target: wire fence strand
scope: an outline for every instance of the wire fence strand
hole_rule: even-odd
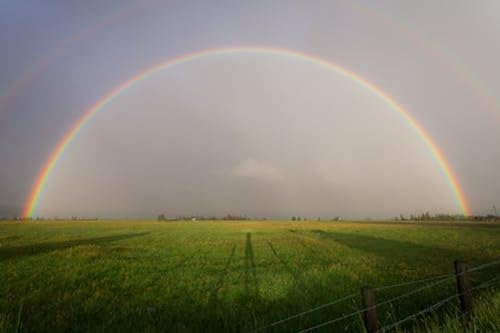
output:
[[[500,260],[495,260],[497,261],[494,261],[487,263],[474,267],[471,268],[466,271],[470,272],[474,272],[478,270],[500,264]]]
[[[362,309],[343,316],[330,320],[309,328],[299,331],[299,333],[303,333],[312,331],[321,327],[332,324],[341,320],[346,319],[383,305],[391,303],[395,301],[409,296],[418,292],[437,285],[448,281],[453,275],[448,277],[408,292],[377,304],[373,306]]]
[[[271,327],[276,326],[291,320],[305,315],[316,311],[324,308],[341,302],[352,298],[358,295],[358,293],[354,293],[335,300],[305,311],[296,314],[282,319],[267,325],[259,328],[254,331],[257,332]]]
[[[383,333],[397,327],[403,323],[414,318],[415,318],[420,315],[437,310],[437,309],[453,299],[461,295],[459,294],[454,294],[424,309],[418,312],[408,316],[405,318],[389,325],[379,330],[378,333]]]
[[[437,276],[422,279],[418,280],[411,281],[385,286],[379,287],[372,289],[375,291],[381,291],[395,288],[405,286],[417,284],[425,282],[433,281],[438,279],[453,276],[451,275],[455,275],[451,273],[448,274],[444,274]]]
[[[349,299],[353,298],[358,295],[358,293],[354,293],[332,301],[310,309],[293,315],[279,320],[264,326],[257,328],[254,332],[258,332],[271,327],[276,326],[291,320],[308,314],[333,305]],[[454,274],[444,274],[442,275],[401,283],[379,287],[373,290],[379,291],[405,286],[426,282],[433,281],[441,278],[454,276]]]
[[[500,264],[500,260],[494,261],[476,266],[458,274],[452,273],[446,274],[395,284],[374,288],[373,291],[380,291],[427,282],[437,281],[426,285],[390,299],[375,305],[376,306],[367,308],[350,313],[320,324],[301,331],[299,332],[308,332],[313,330],[351,317],[364,312],[378,306],[384,305],[395,301],[436,285],[445,282],[452,277],[454,277],[471,272],[475,272],[485,268]],[[258,332],[284,323],[289,321],[306,315],[322,309],[353,298],[359,294],[357,293],[353,293],[343,297],[315,307],[295,314],[255,329],[254,332]]]
[[[377,304],[371,307],[365,308],[343,316],[339,317],[317,325],[303,330],[299,331],[299,333],[303,333],[312,331],[321,327],[332,324],[339,321],[343,320],[365,312],[379,306],[391,303],[402,298],[407,297],[418,292],[431,287],[442,283],[447,281],[451,278],[465,274],[471,271],[476,271],[499,264],[500,264],[500,259],[499,261],[495,261],[476,266],[472,268],[458,274],[448,274],[442,279],[433,283],[428,284],[424,286],[395,297],[383,302]],[[381,287],[377,290],[379,290],[385,287]],[[388,287],[384,289],[389,289]]]
[[[453,299],[462,295],[464,293],[457,293],[442,300],[418,312],[408,316],[405,318],[396,322],[386,326],[378,331],[378,333],[384,333],[392,329],[397,327],[403,323],[426,313],[434,311],[445,304]],[[500,280],[500,276],[491,279],[471,289],[472,290],[477,290],[481,289],[486,288],[493,285]]]
[[[471,288],[471,290],[483,289],[494,285],[499,281],[500,281],[500,276],[497,276],[487,281],[482,283],[479,285],[475,287]]]

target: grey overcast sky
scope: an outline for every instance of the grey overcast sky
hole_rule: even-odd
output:
[[[7,0],[0,3],[0,217],[20,215],[37,175],[58,142],[84,112],[110,90],[145,69],[171,58],[205,49],[254,45],[286,49],[323,58],[360,75],[399,102],[425,129],[440,148],[460,182],[473,213],[491,213],[493,204],[500,208],[500,1],[171,1],[43,1]],[[420,212],[460,213],[458,204],[444,174],[428,148],[410,125],[381,100],[355,82],[314,62],[267,53],[245,52],[202,57],[158,72],[121,94],[80,131],[56,166],[40,198],[36,215],[47,216],[153,217],[162,211],[169,215],[207,215],[244,214],[254,217],[288,217],[294,215],[313,217],[381,218]]]

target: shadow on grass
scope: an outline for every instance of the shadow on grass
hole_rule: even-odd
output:
[[[450,261],[450,268],[452,264],[452,261],[457,259],[464,260],[480,256],[482,260],[493,259],[487,257],[481,256],[477,253],[465,252],[460,250],[420,244],[404,241],[377,237],[359,234],[327,232],[322,230],[311,230],[312,233],[325,240],[330,240],[348,247],[352,249],[358,250],[393,260],[418,261],[423,261],[427,263],[440,262],[444,260]]]
[[[77,239],[63,241],[40,243],[19,246],[7,247],[0,247],[0,260],[6,260],[28,256],[42,254],[60,250],[62,250],[77,246],[88,245],[102,245],[111,242],[123,240],[148,234],[146,231],[141,233],[131,233],[111,236]]]
[[[246,236],[245,261],[245,269],[244,273],[245,273],[244,277],[245,289],[246,293],[250,299],[254,298],[258,298],[258,283],[256,271],[256,266],[254,260],[254,255],[252,242],[251,237],[251,233],[247,233]]]
[[[252,234],[247,232],[243,265],[234,265],[243,268],[241,273],[244,278],[241,295],[229,292],[219,295],[228,282],[227,277],[236,258],[236,245],[233,244],[219,272],[215,272],[215,287],[207,292],[203,290],[201,299],[197,288],[177,289],[175,284],[166,288],[162,281],[153,286],[161,297],[146,299],[132,286],[110,278],[106,288],[113,288],[113,293],[104,293],[102,297],[92,302],[86,302],[85,298],[65,299],[42,294],[30,299],[25,306],[27,310],[21,319],[27,331],[48,331],[52,332],[77,331],[110,331],[237,332],[251,332],[260,327],[297,313],[359,291],[358,280],[351,274],[304,274],[308,269],[306,263],[287,256],[286,248],[275,242],[268,241],[267,245],[282,268],[292,275],[295,281],[283,287],[283,291],[271,297],[261,290],[259,296],[256,266],[263,250],[258,243],[252,242]],[[448,261],[448,256],[455,258],[464,252],[396,240],[385,239],[366,235],[337,233],[314,230],[306,235],[322,240],[327,245],[331,241],[368,253],[373,253],[389,260],[410,262],[417,257],[432,263]],[[265,329],[258,332],[288,332],[306,328],[360,309],[359,297],[349,300]],[[407,303],[398,303],[394,318],[401,319],[441,299],[441,294],[419,294],[418,301],[411,300]],[[117,236],[77,240],[57,243],[44,252],[85,244],[99,244],[139,236],[144,234],[130,234]],[[350,318],[318,331],[351,332],[362,332],[361,320]],[[311,260],[323,253],[322,249],[304,242],[304,250],[311,251]],[[192,279],[193,284],[198,283],[196,276],[179,274],[178,280]],[[188,266],[191,256],[187,256],[178,263]],[[381,315],[381,325],[394,322]],[[195,273],[202,276],[206,273],[201,265]],[[0,249],[0,258],[5,258],[5,249]],[[323,260],[332,260],[327,252]],[[259,281],[265,286],[265,279],[260,276]],[[26,249],[26,255],[35,254]],[[40,248],[48,244],[37,244]],[[18,246],[16,252],[22,252]],[[381,265],[387,264],[381,259]],[[393,274],[390,270],[384,274]]]
[[[431,228],[434,227],[459,228],[472,228],[476,229],[485,228],[500,228],[500,224],[495,222],[464,221],[363,221],[359,221],[355,223],[366,225],[395,225],[404,227],[405,226],[418,226]]]

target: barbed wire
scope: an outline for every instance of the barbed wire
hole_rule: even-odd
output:
[[[411,315],[401,320],[386,326],[378,331],[377,333],[382,333],[386,332],[391,329],[396,327],[405,322],[425,313],[434,311],[451,300],[465,293],[457,293],[442,300],[430,306],[429,307]],[[489,287],[489,286],[494,285],[493,281],[497,281],[500,280],[500,276],[491,279],[471,289],[472,290],[477,290]]]
[[[411,285],[435,280],[442,278],[454,276],[456,274],[450,273],[448,274],[444,274],[432,277],[406,282],[401,283],[397,284],[373,288],[374,291],[381,291],[396,288],[398,287]]]
[[[450,278],[462,275],[468,272],[474,272],[489,267],[500,264],[500,260],[476,266],[458,274],[452,273],[439,275],[437,276],[426,278],[390,285],[374,288],[373,291],[379,291],[426,282],[434,281],[442,278],[442,280],[424,286],[375,305],[376,306],[380,306],[408,296],[446,281]],[[353,293],[346,296],[298,313],[261,327],[255,329],[254,331],[258,332],[271,327],[276,326],[319,310],[336,304],[355,297],[359,293]],[[334,319],[311,328],[299,332],[307,332],[310,330],[318,328],[353,316],[371,309],[371,307],[354,312]]]
[[[323,304],[314,308],[298,313],[288,317],[282,319],[257,329],[254,331],[257,332],[263,330],[267,328],[281,324],[288,321],[302,316],[316,311],[321,309],[341,302],[352,298],[358,295],[358,293],[355,293],[348,295],[339,299],[337,299],[328,303]]]
[[[456,274],[449,274],[444,278],[438,281],[426,285],[390,299],[386,301],[382,302],[370,307],[353,312],[353,313],[342,316],[303,330],[299,331],[299,333],[303,333],[312,331],[316,329],[354,316],[363,313],[376,307],[391,303],[402,298],[407,297],[418,292],[431,287],[442,283],[447,281],[451,278],[465,274],[471,270],[467,270]],[[488,263],[484,264],[471,268],[475,271],[500,263],[500,261],[495,261]]]
[[[335,304],[340,302],[354,297],[358,295],[358,293],[354,293],[344,297],[302,312],[293,315],[256,329],[255,332],[274,326],[275,326],[288,321],[302,316]],[[379,287],[374,289],[375,291],[379,291],[404,286],[426,282],[435,280],[441,278],[454,276],[456,274],[444,274],[441,275],[423,279],[415,280],[407,282],[396,284]]]
[[[482,283],[479,285],[475,287],[471,288],[471,290],[474,290],[486,288],[495,285],[499,280],[500,282],[500,276],[497,276],[487,281]]]
[[[452,273],[444,274],[432,277],[416,280],[385,286],[374,288],[372,289],[375,291],[380,291],[399,287],[404,286],[411,285],[434,280],[451,276],[453,276],[465,274],[465,272],[458,274]],[[500,260],[496,261],[494,261],[484,264],[476,266],[466,270],[466,272],[475,272],[484,268],[490,267],[495,265],[500,264]]]
[[[257,332],[263,330],[267,328],[275,326],[291,320],[305,315],[316,311],[352,298],[358,295],[360,293],[353,293],[346,296],[310,309],[293,315],[282,319],[267,325],[258,328],[254,331]],[[375,291],[379,291],[404,286],[426,282],[435,280],[440,278],[453,276],[455,274],[445,274],[437,276],[396,284],[379,287],[374,289]]]
[[[461,295],[457,293],[442,300],[432,305],[427,308],[422,310],[392,324],[386,326],[378,331],[376,332],[379,333],[383,333],[402,324],[403,323],[420,315],[437,310],[437,309],[451,300]]]
[[[409,296],[423,290],[434,286],[440,284],[449,280],[452,276],[445,278],[435,282],[416,289],[382,302],[370,307],[365,308],[351,313],[334,319],[328,321],[306,329],[299,331],[301,333],[309,332],[321,327],[332,324],[339,321],[346,319],[383,305],[391,303],[395,301]]]
[[[494,261],[487,263],[474,267],[466,270],[469,272],[474,272],[481,269],[489,267],[500,264],[500,260],[495,260],[497,261]]]

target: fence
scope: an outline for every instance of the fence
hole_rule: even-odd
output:
[[[473,291],[479,290],[491,287],[497,284],[500,280],[500,276],[496,276],[472,288],[470,284],[469,274],[475,272],[500,264],[500,260],[497,260],[470,268],[466,267],[465,263],[458,261],[454,262],[455,273],[447,274],[385,286],[374,288],[367,286],[361,287],[362,308],[358,310],[332,319],[307,328],[299,331],[299,333],[311,332],[320,328],[357,316],[363,316],[364,325],[367,333],[385,333],[397,328],[402,324],[417,317],[434,311],[455,299],[459,298],[460,309],[466,325],[470,322],[474,314],[473,307]],[[376,309],[382,305],[391,304],[401,299],[409,297],[422,291],[440,285],[453,279],[456,279],[457,292],[425,308],[402,319],[381,328],[379,326]],[[353,293],[346,296],[279,320],[256,329],[255,332],[260,332],[272,328],[276,328],[285,323],[297,318],[302,317],[317,311],[357,297],[360,293]],[[425,283],[425,285],[379,303],[375,303],[375,292],[406,286],[414,285]]]

